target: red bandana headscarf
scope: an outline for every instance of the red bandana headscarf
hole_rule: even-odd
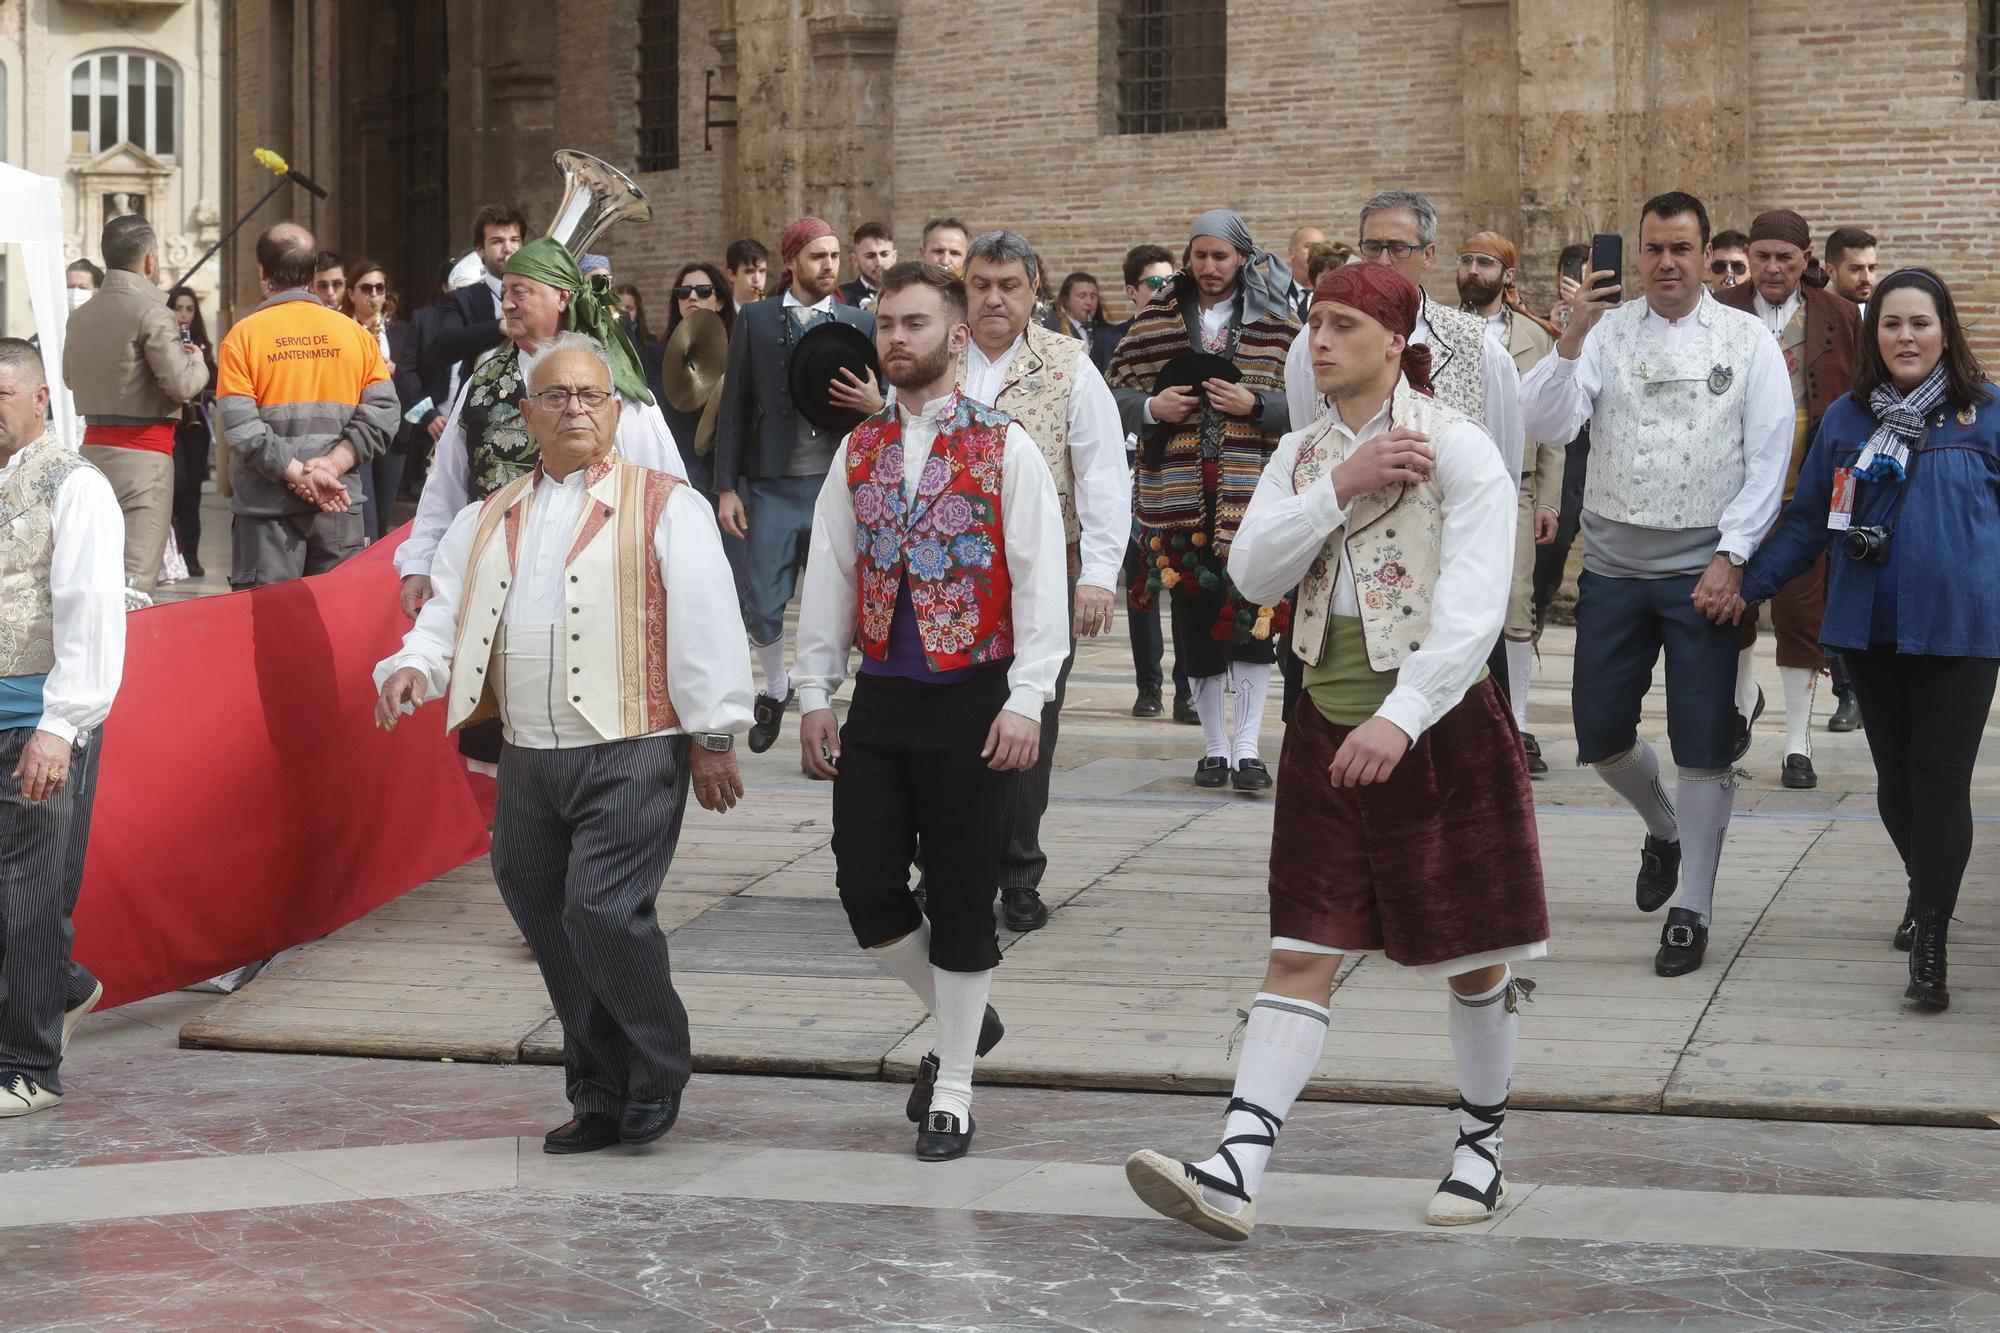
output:
[[[780,239],[780,255],[782,264],[787,267],[804,247],[817,239],[836,235],[834,229],[826,222],[816,216],[806,216],[795,221],[784,230]]]
[[[1421,296],[1417,288],[1395,270],[1381,263],[1350,263],[1323,273],[1314,289],[1313,306],[1326,301],[1350,306],[1406,339],[1400,368],[1412,389],[1430,396],[1433,392],[1430,376],[1430,348],[1407,341],[1413,332],[1421,306]]]

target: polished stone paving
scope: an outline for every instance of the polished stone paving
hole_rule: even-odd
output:
[[[709,1075],[692,1084],[681,1123],[660,1146],[556,1160],[540,1153],[538,1135],[564,1115],[556,1069],[177,1050],[173,1034],[201,997],[147,1001],[85,1022],[65,1067],[72,1094],[58,1110],[0,1125],[0,1329],[1182,1329],[1972,1329],[2000,1326],[2000,1137],[1972,1130],[1548,1112],[1511,1116],[1507,1157],[1516,1199],[1492,1224],[1452,1234],[1424,1229],[1418,1217],[1444,1161],[1452,1117],[1436,1108],[1304,1104],[1287,1124],[1252,1242],[1231,1248],[1151,1215],[1124,1189],[1119,1163],[1134,1146],[1206,1152],[1221,1108],[1217,1097],[990,1087],[979,1091],[977,1151],[963,1162],[926,1167],[911,1160],[899,1087],[880,1083]]]

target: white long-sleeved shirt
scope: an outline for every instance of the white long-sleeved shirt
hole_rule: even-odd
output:
[[[1525,435],[1520,406],[1520,374],[1504,344],[1490,326],[1486,328],[1481,374],[1485,420],[1480,424],[1496,446],[1509,472],[1518,478],[1524,467]],[[1287,400],[1294,426],[1314,421],[1326,410],[1327,402],[1317,390],[1312,367],[1311,330],[1309,325],[1296,336],[1288,352],[1285,374]],[[1432,339],[1431,327],[1421,310],[1409,342],[1430,347]]]
[[[1114,396],[1084,347],[1078,347],[1068,403],[1067,447],[1072,471],[1072,494],[1081,529],[1078,585],[1114,591],[1129,538],[1131,521],[1131,481],[1124,450],[1124,433]],[[968,345],[963,388],[968,397],[990,405],[1006,383],[1005,371],[1026,339],[1023,333],[996,359],[989,360],[975,342]]]
[[[1440,572],[1432,594],[1430,627],[1420,648],[1401,664],[1396,685],[1376,713],[1402,729],[1413,742],[1461,701],[1483,667],[1504,623],[1512,569],[1518,486],[1485,432],[1471,422],[1460,422],[1430,440],[1444,521]],[[1252,602],[1272,603],[1301,582],[1329,537],[1344,527],[1355,497],[1337,494],[1330,466],[1303,492],[1294,492],[1291,478],[1306,430],[1285,435],[1267,464],[1230,551],[1227,570],[1242,594]],[[1331,609],[1334,616],[1360,616],[1348,555],[1342,544]],[[1344,442],[1364,441],[1385,433],[1392,425],[1389,403],[1357,432],[1335,417],[1335,428]]]
[[[1759,341],[1745,381],[1743,437],[1745,456],[1744,483],[1720,516],[1717,552],[1750,558],[1774,519],[1780,504],[1796,423],[1789,373],[1775,338]],[[1537,440],[1570,440],[1588,423],[1604,383],[1600,328],[1591,328],[1575,360],[1564,358],[1559,346],[1532,369],[1522,382],[1521,398],[1524,427]],[[1671,321],[1649,308],[1644,320],[1651,333],[1669,351],[1677,350],[1698,334],[1700,326],[1693,312]]]
[[[444,432],[438,439],[410,533],[394,555],[395,568],[401,576],[429,575],[441,540],[460,512],[472,500],[467,479],[468,449],[462,418],[468,386],[457,394]],[[615,442],[616,451],[624,460],[686,479],[686,469],[674,438],[657,403],[644,406],[623,398]]]
[[[692,486],[676,487],[651,535],[667,597],[667,684],[679,725],[659,734],[742,732],[752,723],[752,675],[733,580],[711,509]],[[530,671],[563,677],[563,665],[538,640],[561,652],[562,636],[513,633],[564,624],[566,555],[582,520],[589,489],[581,468],[560,481],[544,476],[539,480],[520,539],[516,570],[501,616],[503,678]],[[425,674],[423,701],[442,697],[449,683],[459,606],[481,503],[461,509],[438,546],[430,574],[434,591],[398,651],[375,667],[376,688],[397,669],[412,666]],[[596,741],[577,732],[581,716],[564,707],[542,717],[522,717],[508,706],[513,689],[498,690],[509,740],[544,748]],[[540,653],[540,662],[523,661],[524,651]]]
[[[53,540],[49,572],[52,600],[54,663],[43,684],[43,712],[35,727],[69,743],[102,723],[109,713],[122,678],[126,634],[123,563],[124,530],[122,513],[108,480],[93,467],[73,470],[57,491],[51,517]],[[4,485],[19,464],[19,453],[0,466],[0,485]]]
[[[1039,722],[1070,648],[1066,556],[1061,507],[1048,467],[1035,443],[1019,425],[1009,425],[1004,449],[1001,504],[1002,542],[1012,588],[1011,606],[1015,653],[1008,674],[1010,696],[1005,709]],[[826,708],[844,680],[858,625],[858,579],[855,548],[856,519],[846,472],[847,439],[842,441],[818,498],[801,602],[794,676],[804,714]],[[950,396],[929,401],[916,415],[901,406],[905,500],[913,499],[936,438],[939,414],[951,404]]]

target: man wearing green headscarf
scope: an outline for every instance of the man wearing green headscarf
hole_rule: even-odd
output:
[[[404,613],[413,618],[430,595],[430,570],[437,545],[459,511],[533,469],[540,456],[518,412],[528,364],[537,344],[562,331],[586,332],[610,351],[614,384],[624,402],[617,428],[615,450],[625,460],[685,478],[685,465],[664,417],[648,389],[636,350],[617,321],[618,302],[601,273],[586,280],[569,250],[553,238],[540,237],[522,247],[507,261],[502,279],[501,324],[506,340],[468,378],[437,446],[410,533],[396,553]]]

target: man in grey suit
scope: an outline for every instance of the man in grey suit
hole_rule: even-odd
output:
[[[872,339],[876,327],[871,313],[836,302],[841,245],[831,226],[816,217],[804,217],[785,228],[779,247],[787,281],[781,294],[741,307],[734,322],[713,457],[718,519],[723,531],[744,541],[743,618],[763,682],[756,699],[748,748],[760,754],[772,745],[793,692],[786,664],[783,617],[806,561],[817,497],[841,440],[795,413],[788,386],[790,356],[801,334],[828,318],[855,326]]]

